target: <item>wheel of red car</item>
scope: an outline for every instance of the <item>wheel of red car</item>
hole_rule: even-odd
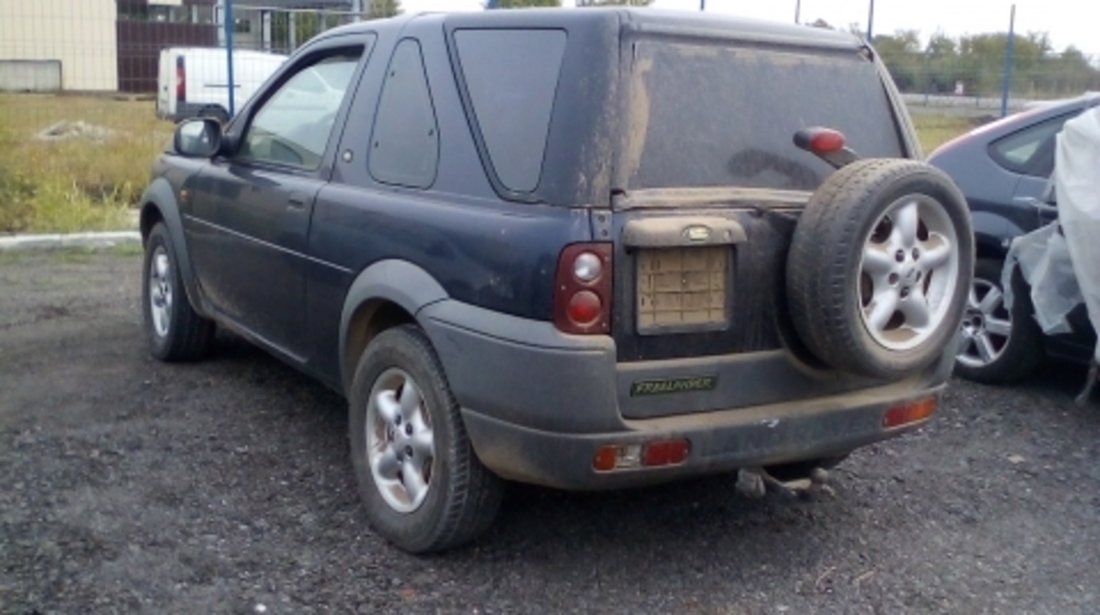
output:
[[[847,165],[828,178],[810,200],[796,228],[788,258],[787,287],[792,319],[803,342],[818,359],[841,370],[895,380],[930,364],[953,347],[969,291],[974,262],[973,238],[965,199],[947,175],[922,162],[897,159],[869,159]]]
[[[424,333],[414,326],[401,326],[384,331],[369,344],[358,365],[350,393],[349,432],[353,465],[369,520],[378,533],[407,552],[422,553],[443,550],[472,540],[490,526],[500,505],[503,483],[479,462],[466,435],[458,405],[450,391],[440,363]]]

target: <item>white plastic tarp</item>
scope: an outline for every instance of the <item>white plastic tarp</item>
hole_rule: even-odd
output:
[[[1058,205],[1058,213],[1079,287],[1095,330],[1100,331],[1100,108],[1094,108],[1068,121],[1059,135],[1056,153],[1054,179]],[[1096,360],[1100,362],[1100,343],[1094,353]]]
[[[1005,290],[1005,304],[1010,308],[1014,300],[1011,281],[1013,271],[1018,264],[1024,279],[1028,283],[1036,320],[1044,333],[1051,335],[1071,332],[1072,328],[1066,320],[1067,314],[1083,301],[1066,240],[1059,230],[1059,223],[1055,222],[1013,240],[1002,276],[1002,286]]]
[[[1011,274],[1017,264],[1029,285],[1036,318],[1043,331],[1049,334],[1064,333],[1071,330],[1065,317],[1076,305],[1085,302],[1093,328],[1100,332],[1100,108],[1096,108],[1068,121],[1058,136],[1053,181],[1057,199],[1058,221],[1014,240],[1010,250],[1002,280],[1006,293],[1006,304],[1011,305]],[[1096,360],[1100,363],[1100,342],[1094,352]]]

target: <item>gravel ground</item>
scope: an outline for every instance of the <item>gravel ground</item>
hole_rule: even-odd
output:
[[[439,556],[418,559],[391,548],[369,530],[357,500],[346,451],[344,403],[339,397],[236,338],[221,335],[214,358],[196,365],[162,365],[148,357],[139,327],[139,259],[135,254],[64,252],[0,256],[0,612],[299,612],[317,610],[376,612],[699,612],[704,613],[923,612],[1097,613],[1100,603],[1100,401],[1082,410],[1071,403],[1084,370],[1060,365],[1016,388],[996,389],[955,381],[936,420],[920,432],[859,451],[833,474],[836,496],[804,501],[773,496],[759,502],[740,499],[727,477],[646,490],[580,495],[516,486],[510,490],[496,528],[478,544]]]

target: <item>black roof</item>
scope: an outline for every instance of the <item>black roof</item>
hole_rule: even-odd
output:
[[[533,9],[501,9],[476,12],[422,13],[400,16],[381,21],[403,24],[411,20],[438,20],[451,27],[493,27],[555,25],[604,22],[609,24],[617,22],[629,29],[645,32],[724,38],[749,38],[811,46],[839,47],[854,49],[864,45],[863,41],[850,33],[816,27],[710,13],[641,8],[609,7],[588,7],[572,9],[565,8]],[[375,29],[384,25],[378,21],[352,23],[336,30],[344,32],[360,29]],[[284,0],[290,2],[304,0]]]

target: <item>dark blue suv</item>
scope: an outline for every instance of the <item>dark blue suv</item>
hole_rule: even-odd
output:
[[[492,523],[506,479],[569,489],[611,489],[736,470],[750,488],[812,474],[858,447],[917,427],[932,415],[948,375],[973,263],[972,237],[963,197],[945,175],[922,162],[910,120],[883,65],[863,42],[843,32],[700,16],[610,8],[421,15],[361,23],[326,32],[299,50],[224,129],[215,121],[194,120],[178,126],[173,149],[159,158],[140,213],[146,253],[143,310],[152,353],[167,361],[197,359],[209,350],[215,325],[235,332],[348,397],[351,459],[370,521],[380,534],[410,552],[436,551],[473,538]]]

